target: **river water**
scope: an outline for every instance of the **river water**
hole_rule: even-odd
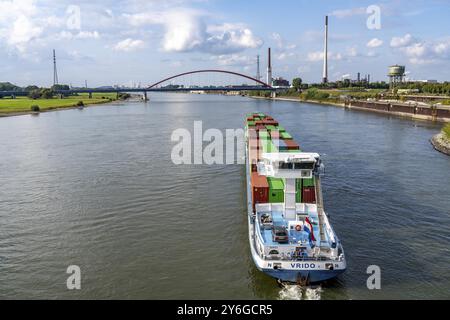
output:
[[[206,299],[415,299],[450,298],[450,158],[434,151],[428,140],[440,129],[440,125],[357,111],[347,111],[341,108],[291,102],[258,100],[236,97],[177,94],[153,94],[149,103],[127,102],[95,107],[4,118],[0,118],[0,298],[31,298]],[[318,287],[302,288],[295,286],[280,288],[273,279],[256,270],[251,260],[247,236],[245,170],[244,165],[174,165],[171,160],[171,133],[179,127],[192,131],[194,121],[203,120],[203,128],[242,128],[245,114],[256,110],[272,114],[300,143],[303,150],[322,153],[326,168],[323,184],[325,207],[346,251],[348,268],[342,276]],[[81,267],[81,290],[68,290],[66,269],[70,264]],[[368,265],[381,267],[381,290],[367,290]]]

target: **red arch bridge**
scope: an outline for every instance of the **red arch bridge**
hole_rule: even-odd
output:
[[[94,93],[116,93],[118,94],[122,92],[131,93],[137,92],[144,93],[145,99],[147,99],[147,92],[180,92],[203,91],[228,92],[233,91],[276,91],[276,89],[261,80],[255,78],[241,73],[223,70],[213,69],[207,69],[203,70],[198,70],[182,73],[169,77],[143,88],[128,88],[124,87],[118,88],[111,87],[91,88],[81,88],[66,90],[55,90],[55,93],[61,95],[69,95],[79,93],[87,93],[91,96]],[[163,83],[173,79],[193,74],[198,74],[200,73],[218,73],[232,75],[247,79],[256,83],[253,85],[240,85],[218,86],[197,86],[193,87],[177,86],[161,86]],[[0,91],[0,96],[25,96],[29,93],[25,91]]]

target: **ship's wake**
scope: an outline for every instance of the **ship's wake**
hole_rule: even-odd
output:
[[[278,299],[281,300],[321,300],[322,287],[320,285],[316,286],[302,286],[290,284],[282,284]]]

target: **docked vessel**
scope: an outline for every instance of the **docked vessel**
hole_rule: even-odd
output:
[[[303,284],[315,283],[333,278],[345,271],[346,262],[343,248],[329,221],[323,207],[320,177],[324,169],[319,154],[303,152],[287,131],[273,118],[263,113],[252,113],[247,115],[245,128],[246,146],[246,167],[249,239],[252,257],[257,268],[263,272],[281,281]]]

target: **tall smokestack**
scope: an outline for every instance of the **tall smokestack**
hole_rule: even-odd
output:
[[[325,16],[325,31],[324,50],[324,56],[323,73],[323,77],[322,81],[323,83],[327,83],[328,81],[328,60],[327,62],[328,54],[328,16]]]
[[[267,79],[266,83],[270,86],[272,85],[272,74],[271,57],[271,49],[269,46],[268,51],[268,57],[267,74]]]
[[[53,49],[53,69],[54,73],[53,78],[53,85],[57,85],[58,83],[58,78],[56,62],[56,56],[55,49]]]

